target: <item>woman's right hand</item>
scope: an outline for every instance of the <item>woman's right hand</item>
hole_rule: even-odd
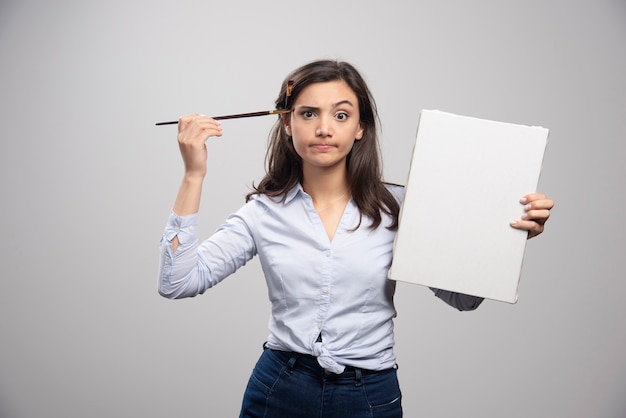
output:
[[[218,137],[222,136],[222,128],[220,123],[213,119],[200,114],[193,114],[180,117],[178,124],[178,141],[181,154],[184,164],[186,178],[204,178],[207,170],[207,152],[206,143],[207,139],[214,136]]]
[[[178,215],[182,216],[198,212],[201,198],[202,184],[207,171],[207,150],[205,142],[211,136],[222,136],[222,129],[220,123],[213,119],[197,114],[180,116],[178,126],[178,142],[184,165],[185,173],[172,210]],[[178,239],[172,240],[174,252],[178,245]]]

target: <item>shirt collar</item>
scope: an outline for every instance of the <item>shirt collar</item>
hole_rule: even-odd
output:
[[[304,193],[304,191],[300,183],[298,182],[294,187],[287,192],[285,200],[285,204],[289,204],[299,193]]]

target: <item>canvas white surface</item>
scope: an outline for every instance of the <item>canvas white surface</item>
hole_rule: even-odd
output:
[[[509,221],[520,218],[524,212],[519,200],[523,195],[536,191],[548,135],[547,129],[486,120],[433,110],[422,110],[395,245],[393,264],[389,274],[390,279],[468,294],[515,304],[518,297],[518,287],[527,238],[525,232],[510,227]]]

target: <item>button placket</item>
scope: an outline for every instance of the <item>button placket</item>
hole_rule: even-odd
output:
[[[332,252],[329,248],[322,251],[322,258],[321,262],[322,264],[320,272],[321,274],[318,287],[318,311],[316,323],[317,330],[321,331],[325,322],[330,302],[330,281],[332,274]]]

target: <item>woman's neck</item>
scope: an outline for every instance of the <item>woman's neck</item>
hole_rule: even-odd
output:
[[[338,200],[349,195],[350,186],[348,181],[346,169],[331,172],[325,171],[303,173],[303,177],[302,186],[305,192],[310,195],[314,203],[323,205]]]
[[[311,198],[314,206],[320,218],[330,241],[332,242],[339,225],[348,201],[351,197],[351,192],[345,168],[334,173],[333,170],[317,170],[315,175],[311,175],[310,171],[303,173],[303,177],[302,186],[304,190]]]

